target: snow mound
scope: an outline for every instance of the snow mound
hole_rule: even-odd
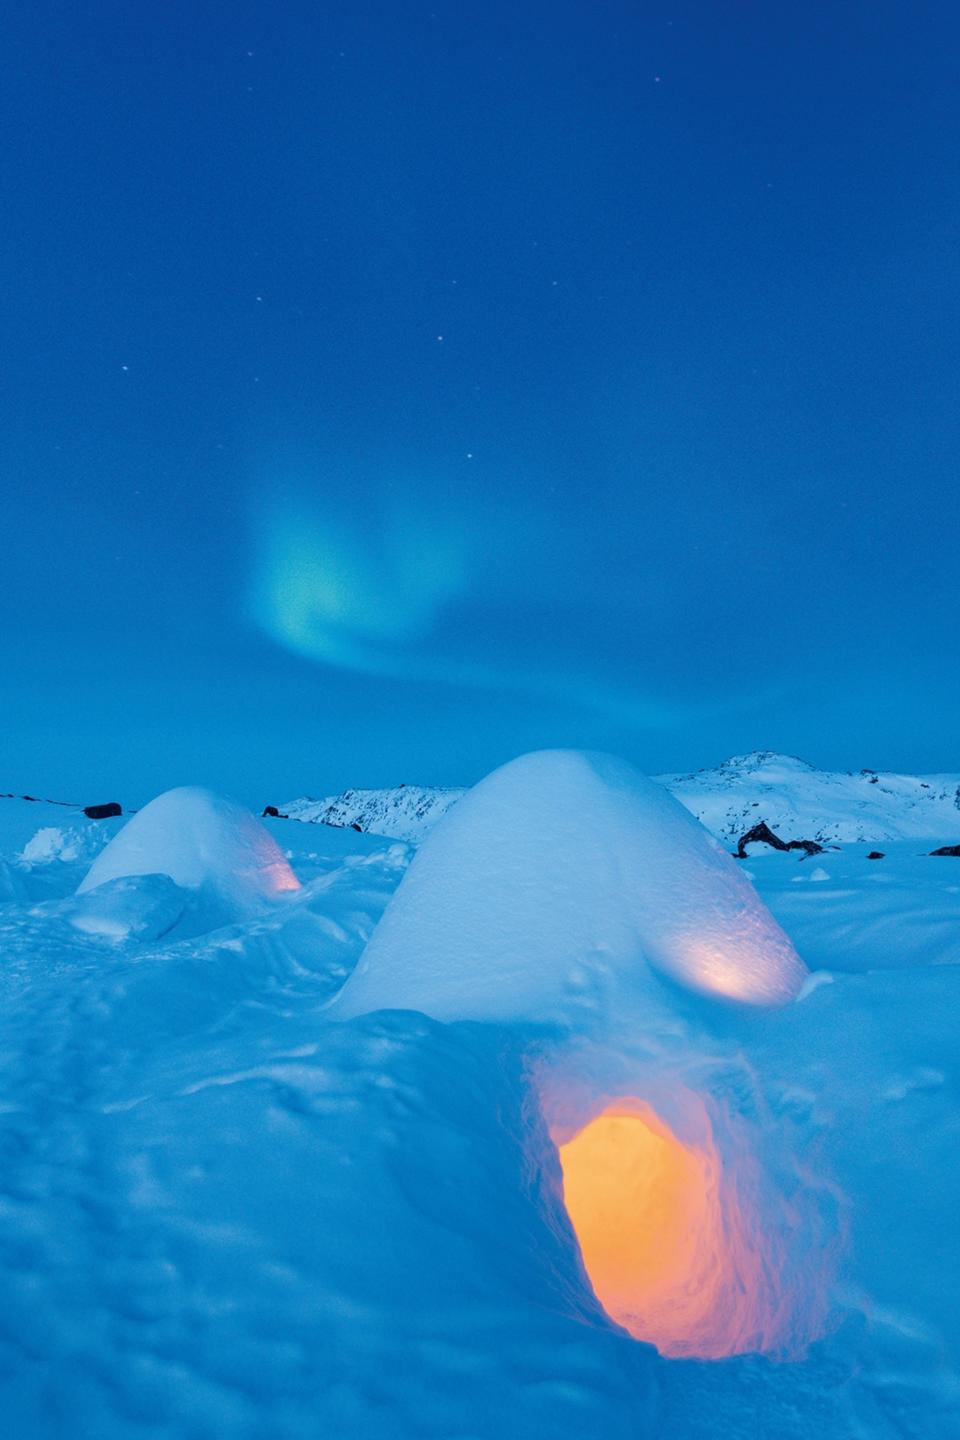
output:
[[[19,857],[22,863],[30,865],[49,864],[56,861],[70,863],[83,860],[90,861],[97,855],[109,839],[109,835],[102,831],[98,833],[92,826],[82,827],[45,826],[39,829],[25,845]]]
[[[385,789],[348,789],[338,796],[317,800],[306,798],[291,801],[280,809],[284,818],[341,828],[348,827],[408,842],[419,842],[455,802],[465,794],[464,789],[402,785]]]
[[[70,924],[83,933],[111,941],[135,940],[141,943],[156,939],[171,932],[185,912],[185,902],[191,898],[164,873],[143,876],[125,876],[107,881],[63,903],[63,910]]]
[[[437,1018],[547,1019],[567,1016],[572,1006],[605,1011],[630,983],[643,983],[648,963],[693,991],[756,1004],[779,1004],[796,996],[807,974],[804,965],[733,860],[665,790],[616,757],[570,751],[545,751],[521,757],[492,773],[443,818],[415,857],[354,972],[332,1007],[343,1016],[384,1008],[416,1008]]]
[[[157,797],[127,823],[95,861],[77,890],[79,896],[111,881],[131,876],[164,875],[187,891],[201,891],[237,914],[248,914],[300,885],[279,847],[255,817],[234,802],[201,787],[181,787]]]
[[[41,863],[49,863],[54,860],[72,861],[79,858],[79,852],[66,832],[61,827],[49,826],[40,828],[24,847],[20,857],[22,861],[29,864]]]

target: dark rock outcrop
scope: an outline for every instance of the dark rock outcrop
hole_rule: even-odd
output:
[[[119,816],[123,813],[121,805],[116,802],[110,802],[103,804],[96,804],[84,807],[83,812],[87,818],[98,820]]]
[[[823,853],[824,847],[812,840],[793,840],[785,842],[770,829],[766,822],[761,821],[743,834],[739,840],[735,857],[742,859],[747,858],[746,846],[751,843],[763,843],[778,851],[803,850],[808,855]]]
[[[949,846],[943,846],[928,853],[932,856],[949,856],[960,857],[960,844]]]
[[[280,815],[280,813],[277,807],[273,805],[266,805],[262,812],[262,818],[272,817],[275,818],[287,818]]]
[[[869,860],[876,860],[884,858],[886,853],[874,850],[869,852],[866,858]]]

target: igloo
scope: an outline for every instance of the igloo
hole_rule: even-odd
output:
[[[808,971],[736,863],[677,800],[624,761],[598,754],[549,750],[522,757],[489,775],[439,821],[410,865],[353,973],[329,1009],[337,1019],[385,1008],[418,1009],[438,1019],[533,1023],[531,1114],[540,1114],[554,1151],[530,1153],[565,1208],[587,1284],[610,1320],[667,1355],[718,1359],[741,1353],[798,1354],[823,1330],[828,1266],[803,1264],[810,1253],[828,1254],[818,1194],[797,1196],[791,1158],[780,1153],[780,1139],[738,1108],[743,1076],[725,1093],[727,1068],[712,1057],[710,1031],[719,1006],[694,1003],[693,995],[744,1007],[777,1006],[798,996]]]
[[[165,792],[132,817],[96,859],[78,888],[78,896],[122,877],[165,875],[187,891],[200,892],[225,912],[238,916],[251,914],[266,903],[300,887],[284,855],[271,836],[249,811],[236,803],[202,787],[182,787]]]
[[[356,969],[330,1008],[343,1017],[381,1008],[416,1008],[438,1019],[548,1020],[602,1007],[649,982],[651,968],[698,994],[753,1005],[777,1005],[795,998],[808,972],[734,860],[668,792],[624,761],[602,754],[557,750],[525,755],[490,774],[440,820],[415,857],[377,927]]]

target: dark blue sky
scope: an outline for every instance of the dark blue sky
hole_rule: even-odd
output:
[[[3,509],[2,788],[140,799],[174,782],[205,781],[255,801],[360,784],[470,781],[521,750],[559,743],[612,748],[651,770],[695,767],[753,747],[787,749],[825,766],[957,769],[959,454],[960,11],[950,3],[515,3],[55,4],[37,0],[0,20],[2,79]]]

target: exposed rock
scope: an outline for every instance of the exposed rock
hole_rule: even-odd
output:
[[[272,817],[275,818],[287,818],[281,815],[277,807],[273,805],[266,805],[262,812],[262,818]]]
[[[754,842],[765,843],[777,850],[785,851],[787,846],[770,828],[766,823],[761,821],[742,835],[739,840],[736,853],[738,858],[746,858],[746,844]]]
[[[793,840],[786,842],[776,835],[765,822],[761,821],[741,836],[736,851],[737,858],[742,859],[747,858],[746,846],[751,843],[763,843],[778,851],[787,851],[801,849],[808,855],[823,854],[824,847],[812,840]]]
[[[932,856],[951,856],[960,857],[960,844],[956,845],[939,847],[928,854]]]
[[[869,860],[876,860],[885,858],[885,852],[881,852],[873,849],[866,857]]]
[[[115,801],[102,804],[97,804],[84,807],[83,812],[87,818],[96,820],[110,818],[122,815],[123,811],[121,805]]]
[[[786,850],[803,849],[808,856],[823,853],[825,848],[817,842],[809,839],[793,840],[786,843]]]

